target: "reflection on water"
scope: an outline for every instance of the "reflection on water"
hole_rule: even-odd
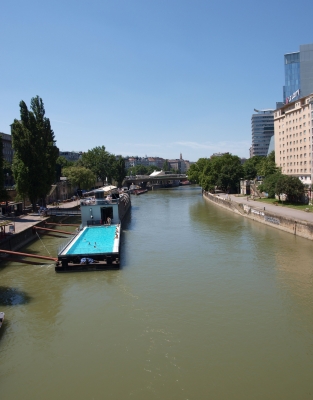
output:
[[[17,261],[8,263],[0,269],[0,307],[6,314],[7,321],[0,335],[0,362],[1,392],[4,399],[93,399],[204,399],[312,399],[313,343],[313,294],[311,242],[240,217],[209,203],[202,198],[200,189],[189,187],[154,192],[132,197],[133,207],[123,227],[121,262],[122,270],[88,273],[55,274],[53,265],[22,264]],[[62,239],[45,236],[25,250],[55,256]],[[13,301],[1,300],[7,289],[9,294],[5,298]]]
[[[31,300],[30,296],[26,293],[18,289],[10,287],[6,287],[0,286],[0,306],[5,306],[9,305],[14,306],[12,305],[26,304]]]

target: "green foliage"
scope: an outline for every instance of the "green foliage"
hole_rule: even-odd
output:
[[[280,170],[276,165],[275,160],[275,152],[273,151],[266,157],[264,157],[258,165],[257,171],[257,175],[260,176],[266,177],[275,173]]]
[[[276,171],[276,173],[269,175],[265,178],[264,177],[263,183],[258,187],[258,191],[267,193],[269,198],[275,198],[276,190],[276,185],[278,181],[281,177],[282,175],[280,171]]]
[[[297,202],[301,201],[305,191],[304,188],[305,188],[303,183],[299,180],[299,178],[293,176],[281,175],[279,179],[277,180],[276,185],[276,194],[280,195],[285,194],[287,195],[287,199],[291,202]]]
[[[7,172],[10,176],[12,173],[12,164],[11,164],[3,158],[3,163],[2,168],[4,173],[7,174]],[[0,139],[1,141],[1,136]]]
[[[71,167],[66,167],[63,169],[63,173],[71,183],[71,184],[79,189],[86,189],[88,190],[95,185],[95,176],[92,170],[79,166],[69,166]]]
[[[229,154],[225,154],[219,157],[212,157],[209,159],[202,158],[196,163],[191,166],[187,173],[188,179],[199,184],[204,190],[210,191],[216,188],[220,189],[226,192],[236,192],[241,178],[243,177],[243,168],[239,157]]]
[[[50,189],[52,184],[55,180],[55,171],[56,161],[59,151],[55,143],[54,133],[51,127],[49,119],[45,117],[45,111],[42,99],[38,96],[31,99],[30,112],[24,101],[20,101],[20,120],[15,119],[12,125],[12,145],[14,150],[13,169],[13,173],[16,184],[16,189],[19,195],[23,198],[28,196],[32,204],[34,209],[39,198],[44,200]]]
[[[75,162],[73,161],[69,161],[63,156],[59,156],[56,161],[56,164],[61,166],[61,168],[66,167],[74,166],[75,164]]]
[[[133,167],[128,168],[127,175],[134,175],[132,176],[139,175],[149,175],[155,171],[155,170],[159,171],[161,169],[155,166],[151,166],[137,165]]]
[[[105,150],[105,146],[99,146],[90,150],[82,155],[81,163],[85,167],[89,169],[94,173],[95,177],[101,181],[104,186],[107,179],[110,183],[114,174],[115,162],[116,160],[114,155],[111,154]]]
[[[0,173],[0,201],[7,201],[9,197],[7,192],[4,187],[4,167],[5,165],[3,155],[3,144],[1,134],[0,137],[0,171],[2,171],[2,173]]]
[[[275,174],[268,175],[258,189],[263,192],[268,193],[268,198],[275,198],[275,195],[281,196],[281,195],[285,194],[290,202],[297,202],[301,201],[305,191],[304,190],[305,188],[303,183],[296,177],[281,174],[278,170]]]
[[[162,169],[164,171],[169,171],[170,169],[169,164],[167,159],[166,159],[163,164]]]
[[[209,159],[205,158],[200,158],[196,163],[192,164],[187,172],[188,180],[195,183],[200,184],[200,178],[203,171],[207,162],[209,162]]]
[[[113,177],[118,187],[121,187],[123,182],[126,175],[126,173],[125,162],[123,158],[119,158],[115,161],[113,171]]]
[[[247,159],[243,165],[243,178],[247,180],[252,180],[256,178],[258,174],[258,170],[260,167],[260,165],[263,161],[264,157],[260,156],[254,156],[248,159]]]

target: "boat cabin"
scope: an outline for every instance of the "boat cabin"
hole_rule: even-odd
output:
[[[98,189],[93,192],[94,196],[82,199],[80,203],[81,211],[82,227],[96,225],[115,224],[119,224],[125,215],[130,205],[130,196],[126,193],[120,193],[116,190],[107,191],[105,189]]]

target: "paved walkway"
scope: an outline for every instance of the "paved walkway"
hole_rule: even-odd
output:
[[[249,206],[256,209],[266,211],[297,220],[302,220],[307,221],[313,223],[313,213],[286,207],[280,206],[275,206],[275,205],[262,202],[255,200],[250,200],[252,199],[247,200],[247,197],[238,197],[234,195],[230,195],[231,201]],[[227,195],[225,194],[217,195],[222,198],[227,199]]]
[[[76,200],[74,201],[62,203],[59,204],[59,206],[49,205],[48,204],[47,208],[58,208],[56,207],[63,208],[71,208],[69,209],[76,207],[80,205],[80,200]]]
[[[11,221],[13,226],[15,226],[15,233],[19,233],[36,224],[38,222],[47,219],[41,216],[37,213],[30,213],[32,214],[22,215],[18,217],[5,217],[7,216],[0,217],[0,223],[1,221],[2,220]],[[61,203],[59,206],[60,209],[72,208],[77,206],[79,203],[76,201],[71,201],[73,202]],[[7,225],[5,229],[7,234],[9,232],[9,228]],[[48,208],[55,208],[52,206],[48,206]]]
[[[41,217],[37,214],[30,214],[26,215],[23,215],[18,217],[10,218],[9,216],[9,218],[5,216],[0,218],[0,222],[2,220],[11,221],[13,226],[15,227],[15,233],[18,233],[25,230],[30,227],[31,227],[37,223],[38,221],[42,221],[44,218]],[[9,232],[9,228],[7,225],[5,229],[7,234]]]

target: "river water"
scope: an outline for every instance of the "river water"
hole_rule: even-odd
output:
[[[6,321],[0,332],[0,382],[1,400],[68,399],[133,399],[192,400],[196,399],[241,400],[313,399],[313,277],[312,242],[248,220],[224,210],[202,198],[200,188],[186,187],[170,190],[156,191],[132,198],[132,209],[123,227],[121,270],[85,273],[55,274],[53,265],[11,262],[0,265],[0,311],[6,312]],[[56,255],[58,245],[64,240],[58,236],[44,236],[23,250]]]

